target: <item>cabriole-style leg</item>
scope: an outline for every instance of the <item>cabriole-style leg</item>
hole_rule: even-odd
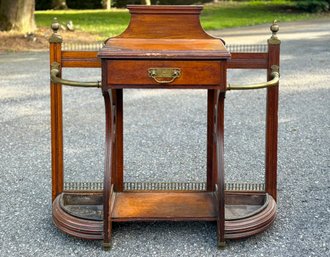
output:
[[[113,104],[113,95],[112,91],[107,90],[103,92],[105,104],[106,124],[106,130],[105,132],[106,142],[104,176],[103,202],[103,246],[105,250],[109,250],[111,247],[111,235],[112,231],[111,206],[112,201],[111,200],[113,192],[113,185],[112,179],[116,176],[114,175],[115,171],[115,132],[116,128],[115,123],[115,107]]]
[[[216,115],[215,134],[216,158],[215,157],[216,162],[217,174],[217,184],[216,197],[218,210],[217,223],[218,247],[225,247],[225,193],[224,170],[224,104],[225,92],[217,92],[217,98],[215,111]]]

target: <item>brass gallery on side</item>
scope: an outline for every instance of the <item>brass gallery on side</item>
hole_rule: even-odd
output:
[[[225,240],[243,238],[265,231],[273,222],[276,215],[278,96],[280,42],[276,34],[279,28],[275,21],[271,27],[272,35],[265,45],[225,45],[224,40],[207,35],[201,26],[199,18],[203,6],[138,6],[132,5],[128,7],[131,17],[129,26],[121,35],[108,39],[104,45],[96,45],[91,48],[82,47],[66,48],[58,32],[59,24],[56,19],[52,25],[53,33],[50,39],[51,109],[52,181],[53,221],[60,230],[71,235],[86,239],[102,240],[105,248],[111,248],[112,223],[130,221],[216,221],[219,246],[224,246]],[[128,90],[132,88],[147,89],[207,89],[207,146],[206,182],[174,183],[158,183],[128,182],[123,180],[123,89]],[[101,88],[105,104],[106,126],[105,131],[104,178],[103,182],[64,182],[63,171],[62,85]],[[224,160],[224,101],[226,92],[230,90],[250,90],[266,88],[265,173],[265,183],[225,183]],[[228,85],[226,77],[228,69],[259,69],[267,71],[267,82],[250,85]],[[65,68],[102,68],[102,82],[80,82],[61,79],[61,71]]]

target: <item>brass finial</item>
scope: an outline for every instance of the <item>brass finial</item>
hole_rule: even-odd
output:
[[[272,31],[272,35],[271,37],[268,41],[269,44],[280,44],[281,41],[279,40],[277,36],[277,32],[279,31],[279,26],[277,20],[274,20],[272,25],[270,27],[271,33]]]
[[[273,37],[277,37],[276,34],[279,30],[279,26],[277,22],[277,20],[274,20],[272,25],[270,27],[271,32],[272,30],[272,35]]]
[[[53,34],[51,36],[49,40],[50,43],[62,43],[62,37],[57,33],[60,27],[60,25],[56,17],[53,20],[52,24],[51,25],[51,29],[53,30]]]
[[[54,17],[53,22],[51,25],[51,27],[53,31],[53,33],[57,33],[57,32],[60,27],[60,25],[56,17]]]

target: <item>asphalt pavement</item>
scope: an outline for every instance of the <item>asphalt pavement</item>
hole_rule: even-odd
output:
[[[51,214],[50,115],[48,52],[0,53],[0,256],[6,257],[29,256],[186,256],[330,256],[330,114],[330,18],[322,20],[280,24],[279,37],[282,41],[281,50],[281,74],[280,91],[278,165],[278,216],[273,226],[263,233],[243,240],[229,241],[225,249],[219,250],[216,246],[216,225],[211,222],[173,222],[129,223],[113,224],[113,249],[109,252],[103,252],[100,241],[81,240],[63,234],[52,223]],[[125,181],[205,181],[206,155],[206,92],[199,90],[131,90],[125,92]],[[99,89],[67,88],[63,88],[65,176],[65,181],[102,181],[104,138],[104,110],[102,94]],[[225,106],[225,169],[227,181],[263,182],[264,177],[263,168],[264,160],[265,90],[227,92]],[[269,24],[251,27],[209,32],[225,39],[229,43],[265,43],[270,36]],[[266,77],[264,71],[248,70],[229,71],[229,83],[262,82]],[[62,76],[67,78],[91,81],[100,79],[100,71],[96,69],[67,69]]]

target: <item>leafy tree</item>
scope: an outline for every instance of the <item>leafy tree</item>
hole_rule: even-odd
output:
[[[112,1],[110,0],[103,0],[102,3],[103,8],[108,10],[112,8],[111,7]]]
[[[151,0],[141,0],[141,4],[150,5],[151,5]]]
[[[67,6],[66,0],[54,0],[50,1],[52,2],[52,8],[55,9],[59,10],[60,9],[65,9],[69,8]]]
[[[26,33],[28,32],[32,32],[36,29],[34,16],[35,4],[35,0],[0,0],[0,31],[7,31],[14,30]]]
[[[330,0],[293,0],[293,2],[295,2],[296,7],[299,9],[310,12],[316,12],[329,11],[330,9]]]

